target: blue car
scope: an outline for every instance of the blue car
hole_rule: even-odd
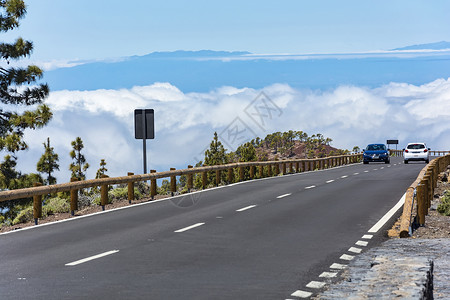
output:
[[[389,152],[384,144],[369,144],[363,151],[363,162],[364,164],[368,164],[370,162],[385,162],[386,164],[390,164],[390,159]]]

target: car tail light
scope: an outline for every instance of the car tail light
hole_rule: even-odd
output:
[[[429,150],[425,149],[424,152],[427,152]]]
[[[406,148],[405,153],[408,153],[408,150]]]

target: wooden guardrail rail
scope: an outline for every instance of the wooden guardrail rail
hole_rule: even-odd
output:
[[[425,224],[425,215],[427,215],[434,195],[434,188],[436,187],[439,173],[445,170],[450,163],[450,154],[446,154],[445,156],[441,156],[434,159],[421,170],[417,178],[406,191],[405,202],[403,207],[403,211],[400,222],[400,238],[409,237],[412,232],[413,215],[416,213],[416,221],[420,227]],[[436,151],[440,153],[450,153],[450,151]]]
[[[59,192],[65,192],[70,191],[71,199],[71,203],[70,207],[72,215],[78,209],[77,204],[78,190],[93,187],[100,186],[101,192],[101,203],[103,210],[108,202],[107,186],[111,185],[122,184],[128,184],[128,199],[130,204],[134,197],[134,183],[142,181],[151,181],[150,194],[152,198],[156,195],[156,180],[162,178],[171,178],[171,190],[172,194],[176,192],[176,176],[187,175],[187,185],[189,192],[193,187],[193,178],[194,174],[202,174],[202,187],[206,188],[208,184],[208,180],[207,173],[212,171],[216,172],[216,179],[221,177],[217,176],[222,171],[228,171],[227,178],[228,183],[232,183],[235,179],[233,169],[238,168],[239,172],[239,181],[244,181],[244,169],[249,167],[250,178],[255,177],[255,168],[259,168],[258,175],[260,178],[264,177],[264,167],[267,171],[268,177],[279,174],[281,169],[285,175],[288,166],[291,173],[292,172],[302,172],[339,166],[362,161],[362,154],[353,154],[349,155],[337,156],[313,159],[293,159],[277,161],[251,162],[242,162],[223,165],[196,167],[189,166],[185,169],[158,172],[151,170],[149,174],[135,175],[129,172],[127,176],[95,179],[80,181],[73,179],[68,183],[34,187],[0,192],[0,202],[33,197],[34,201],[34,217],[36,225],[38,218],[42,218],[42,196]],[[215,184],[219,184],[218,180]]]

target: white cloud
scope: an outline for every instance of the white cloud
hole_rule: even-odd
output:
[[[70,142],[79,136],[84,140],[86,157],[91,166],[87,177],[93,178],[101,158],[106,158],[110,176],[120,176],[129,171],[140,173],[142,169],[142,141],[134,139],[133,111],[137,108],[154,108],[156,138],[147,142],[149,169],[166,170],[170,167],[184,168],[202,158],[201,152],[209,145],[214,131],[223,132],[229,124],[237,119],[248,131],[247,137],[264,136],[275,131],[302,130],[310,134],[321,133],[333,139],[333,146],[350,149],[357,145],[363,148],[368,142],[384,142],[388,139],[399,139],[402,145],[410,141],[425,141],[433,149],[450,149],[450,79],[439,79],[424,85],[418,86],[402,83],[393,83],[373,89],[353,86],[340,86],[333,90],[297,90],[285,84],[274,84],[259,90],[248,88],[222,87],[207,93],[184,93],[170,83],[157,83],[147,86],[140,86],[127,90],[63,91],[52,92],[47,101],[54,113],[54,118],[48,126],[38,131],[28,131],[25,137],[31,149],[19,155],[19,168],[24,172],[34,172],[36,163],[43,151],[42,144],[48,136],[60,157],[61,172],[57,174],[60,182],[68,180]],[[250,105],[258,105],[261,114],[266,114],[264,126],[260,127],[244,111]],[[266,111],[260,103],[252,102],[263,91],[280,111]]]

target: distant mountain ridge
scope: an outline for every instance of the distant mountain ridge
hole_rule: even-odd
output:
[[[393,50],[437,50],[450,49],[450,42],[445,41],[441,41],[439,42],[413,45],[400,48],[392,49]]]
[[[379,86],[393,82],[406,82],[419,85],[436,79],[450,77],[450,51],[426,51],[413,53],[392,51],[354,55],[300,55],[258,56],[245,51],[215,51],[211,50],[189,51],[180,50],[171,52],[155,52],[140,56],[131,56],[115,61],[98,61],[46,71],[44,81],[48,83],[53,91],[69,90],[127,89],[137,86],[144,86],[159,82],[168,82],[186,93],[193,92],[207,92],[223,86],[232,86],[238,88],[248,87],[258,89],[277,83],[287,84],[295,88],[325,89],[334,88],[340,85],[359,85],[371,87]],[[446,42],[411,46],[397,49],[409,49],[450,48],[450,43]]]

